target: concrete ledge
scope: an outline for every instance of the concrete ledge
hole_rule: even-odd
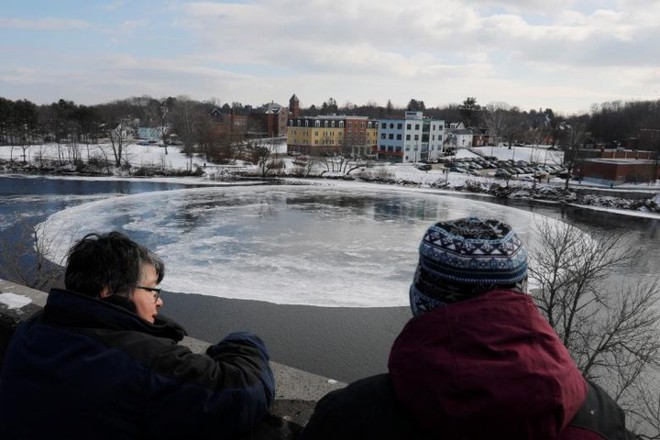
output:
[[[276,399],[271,410],[262,423],[243,438],[258,440],[295,439],[310,417],[317,401],[328,392],[345,386],[346,384],[271,361],[276,383]],[[0,279],[0,366],[2,363],[7,345],[16,327],[23,321],[42,309],[46,302],[47,294],[24,286]],[[210,344],[197,339],[186,337],[181,343],[197,353],[203,353]]]

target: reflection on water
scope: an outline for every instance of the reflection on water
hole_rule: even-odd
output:
[[[33,237],[26,233],[52,214],[72,206],[109,197],[118,194],[134,194],[147,191],[156,191],[183,188],[187,186],[179,184],[141,181],[60,179],[43,177],[0,176],[0,240],[4,249],[14,249],[19,241],[27,248],[34,246]],[[0,277],[9,277],[6,265],[0,262]],[[25,263],[26,268],[33,265],[34,261],[26,258]],[[128,221],[130,217],[124,217],[124,221]],[[100,212],[94,215],[104,215]]]

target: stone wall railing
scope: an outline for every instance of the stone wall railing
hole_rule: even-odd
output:
[[[275,362],[271,362],[276,382],[276,398],[270,412],[261,424],[256,427],[254,431],[248,434],[244,439],[260,440],[295,439],[310,417],[316,402],[329,391],[342,387],[346,384],[338,382]],[[0,365],[1,367],[6,348],[15,329],[20,323],[42,309],[46,302],[46,293],[0,279]],[[187,337],[181,342],[194,352],[201,353],[208,347],[209,343],[192,338]]]

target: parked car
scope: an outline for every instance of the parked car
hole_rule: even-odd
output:
[[[414,166],[419,170],[424,171],[428,171],[432,169],[432,166],[429,164],[423,163],[419,163]]]

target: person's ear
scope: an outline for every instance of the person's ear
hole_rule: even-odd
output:
[[[107,286],[104,286],[99,295],[100,298],[103,299],[107,298],[113,294]]]

